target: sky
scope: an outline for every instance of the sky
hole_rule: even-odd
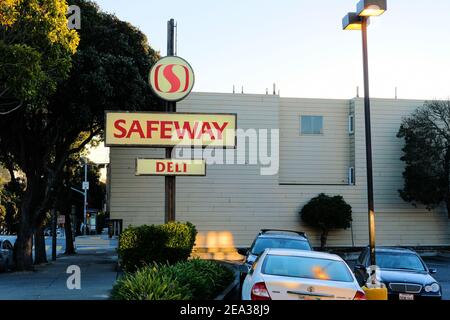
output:
[[[164,1],[140,0],[96,0],[101,9],[129,22],[140,29],[148,38],[150,45],[160,52],[162,56],[166,55],[167,21],[173,17],[178,23],[177,55],[186,59],[194,69],[196,81],[193,91],[210,92],[232,92],[233,84],[239,93],[243,85],[245,93],[263,93],[275,83],[282,97],[343,98],[354,98],[357,85],[363,93],[361,31],[342,31],[342,18],[348,11],[355,11],[357,0],[283,0],[279,1],[259,0],[168,0]],[[398,86],[398,98],[413,99],[450,99],[450,0],[388,0],[388,10],[383,16],[372,18],[369,28],[369,61],[371,97],[393,98]]]

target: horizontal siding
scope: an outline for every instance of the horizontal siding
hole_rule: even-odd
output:
[[[368,242],[366,180],[365,176],[364,119],[363,101],[359,99],[351,100],[280,99],[276,96],[257,95],[193,93],[188,99],[177,105],[179,112],[238,113],[238,128],[249,129],[281,129],[280,136],[281,142],[280,175],[260,176],[260,165],[241,164],[227,165],[213,164],[207,166],[207,177],[177,177],[177,220],[194,222],[199,231],[198,245],[210,247],[219,246],[248,246],[260,228],[286,228],[306,231],[315,245],[320,243],[319,234],[301,223],[298,212],[307,201],[322,192],[332,195],[340,194],[351,204],[353,211],[353,229],[337,230],[330,233],[329,244],[333,246],[351,246],[353,242],[360,247]],[[415,208],[399,199],[397,190],[401,188],[403,167],[400,159],[402,142],[395,137],[402,117],[412,112],[422,102],[416,101],[374,100],[372,102],[375,194],[377,243],[383,245],[449,245],[450,226],[444,210],[429,212],[423,208]],[[144,148],[111,148],[111,217],[124,219],[124,226],[144,224],[158,224],[164,221],[164,177],[138,177],[134,175],[136,157],[163,157],[164,152],[158,149]],[[294,119],[295,125],[290,122],[290,113],[302,112],[302,107],[320,109],[322,114],[337,114],[335,130],[340,130],[333,147],[335,153],[331,155],[311,144],[306,158],[299,154],[291,159],[284,154],[304,147],[295,145],[299,137],[297,123],[299,119]],[[356,172],[356,186],[340,185],[333,186],[317,185],[279,185],[288,178],[288,172],[295,176],[295,181],[305,173],[303,166],[294,164],[301,159],[311,162],[332,177],[332,181],[347,179],[347,168],[340,170],[336,164],[354,161]],[[347,117],[350,105],[354,106],[355,118],[355,134],[351,140],[347,132]],[[228,152],[240,152],[239,148]],[[324,120],[327,127],[330,120]],[[338,159],[330,164],[330,159]]]
[[[280,162],[281,166],[280,175],[280,183],[313,184],[347,184],[347,174],[350,163],[350,141],[348,130],[349,100],[304,99],[282,98],[280,102],[280,128],[282,128],[280,135]],[[305,115],[323,116],[323,135],[300,135],[300,118]]]

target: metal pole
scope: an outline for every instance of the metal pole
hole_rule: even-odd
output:
[[[84,211],[84,229],[83,234],[86,235],[87,233],[87,191],[88,191],[85,186],[84,191],[84,207],[83,205]],[[87,160],[85,157],[84,170],[84,182],[87,182]]]
[[[363,16],[362,27],[363,57],[364,77],[364,99],[365,121],[366,149],[367,179],[368,209],[369,238],[370,254],[370,259],[371,265],[376,265],[375,246],[375,217],[374,206],[373,183],[372,149],[371,136],[371,127],[370,106],[369,83],[368,53],[367,30],[368,18]]]
[[[165,222],[175,221],[176,217],[175,213],[176,211],[175,207],[176,201],[175,202],[176,188],[176,180],[175,176],[165,176],[165,195],[166,193],[165,202]],[[168,25],[167,52],[167,56],[175,56],[175,23],[174,19],[168,20]],[[166,112],[176,112],[176,102],[166,102]],[[173,147],[167,148],[165,154],[166,159],[171,159],[172,155]]]
[[[55,208],[53,208],[52,211],[52,261],[56,261],[56,257],[57,241],[57,213]]]

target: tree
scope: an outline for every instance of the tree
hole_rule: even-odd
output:
[[[398,191],[402,199],[407,202],[411,202],[415,207],[419,203],[424,204],[429,211],[445,202],[448,215],[450,219],[450,101],[434,101],[426,103],[415,111],[410,117],[404,119],[400,127],[397,137],[404,139],[405,143],[401,160],[405,162],[405,169],[403,173],[404,181],[404,188]]]
[[[311,199],[300,211],[301,218],[304,223],[314,228],[321,230],[321,249],[325,247],[329,231],[336,229],[346,229],[351,226],[352,218],[352,209],[350,205],[346,203],[342,196],[335,196],[331,197],[322,193],[316,197]]]
[[[68,78],[63,78],[56,82],[54,93],[47,95],[45,101],[28,103],[23,107],[0,118],[0,150],[5,150],[6,156],[1,159],[9,159],[25,174],[27,186],[22,200],[20,229],[16,243],[17,268],[21,270],[30,269],[32,265],[32,234],[45,223],[46,214],[53,205],[66,162],[71,156],[79,153],[93,138],[102,134],[104,126],[104,110],[154,110],[159,102],[153,96],[147,82],[147,73],[159,55],[149,47],[146,37],[136,28],[112,15],[100,12],[98,7],[94,3],[82,0],[68,2],[77,5],[81,8],[83,25],[79,33],[80,41],[77,51],[70,61],[69,53],[64,61],[72,62],[72,69],[65,66],[53,66],[57,74],[68,74]],[[20,39],[23,32],[32,36],[35,28],[42,30],[42,26],[27,26],[27,20],[20,23],[22,15],[18,15],[16,23],[4,29],[7,35],[13,28]],[[54,3],[58,5],[54,15],[59,16],[65,13],[66,7],[63,0],[32,1],[32,3],[44,3],[48,5]],[[46,38],[53,39],[66,34],[66,21],[64,16],[64,25],[55,31],[46,34]],[[56,45],[51,42],[46,47],[52,47]],[[23,28],[14,28],[16,24]],[[64,43],[69,41],[63,37]]]
[[[55,207],[57,211],[65,216],[66,249],[65,254],[75,254],[75,249],[73,245],[72,223],[77,226],[77,222],[83,220],[83,209],[84,199],[81,194],[74,192],[71,187],[80,189],[84,178],[84,168],[80,155],[75,155],[66,161],[65,167],[63,171],[62,178],[59,184],[59,188],[57,192],[58,196],[55,203]],[[90,208],[100,209],[102,208],[105,192],[105,184],[100,181],[100,171],[98,167],[92,163],[88,163],[88,180],[90,184],[88,195],[88,203]],[[73,221],[71,220],[72,207],[74,206],[77,220]]]

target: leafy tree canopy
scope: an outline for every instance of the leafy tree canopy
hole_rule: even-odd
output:
[[[450,182],[450,101],[433,101],[431,102],[426,102],[423,107],[418,108],[410,117],[404,119],[402,123],[397,136],[404,139],[405,143],[401,160],[405,162],[405,171],[403,172],[404,182],[404,187],[399,192],[402,199],[415,205],[419,203],[423,204],[430,210],[443,203],[447,204],[448,211],[450,200],[450,194],[449,190]]]
[[[316,197],[311,199],[300,211],[301,218],[304,223],[314,228],[321,230],[321,248],[325,247],[329,231],[335,229],[346,229],[351,226],[352,216],[352,209],[350,205],[346,203],[342,196],[329,196],[322,193]]]

